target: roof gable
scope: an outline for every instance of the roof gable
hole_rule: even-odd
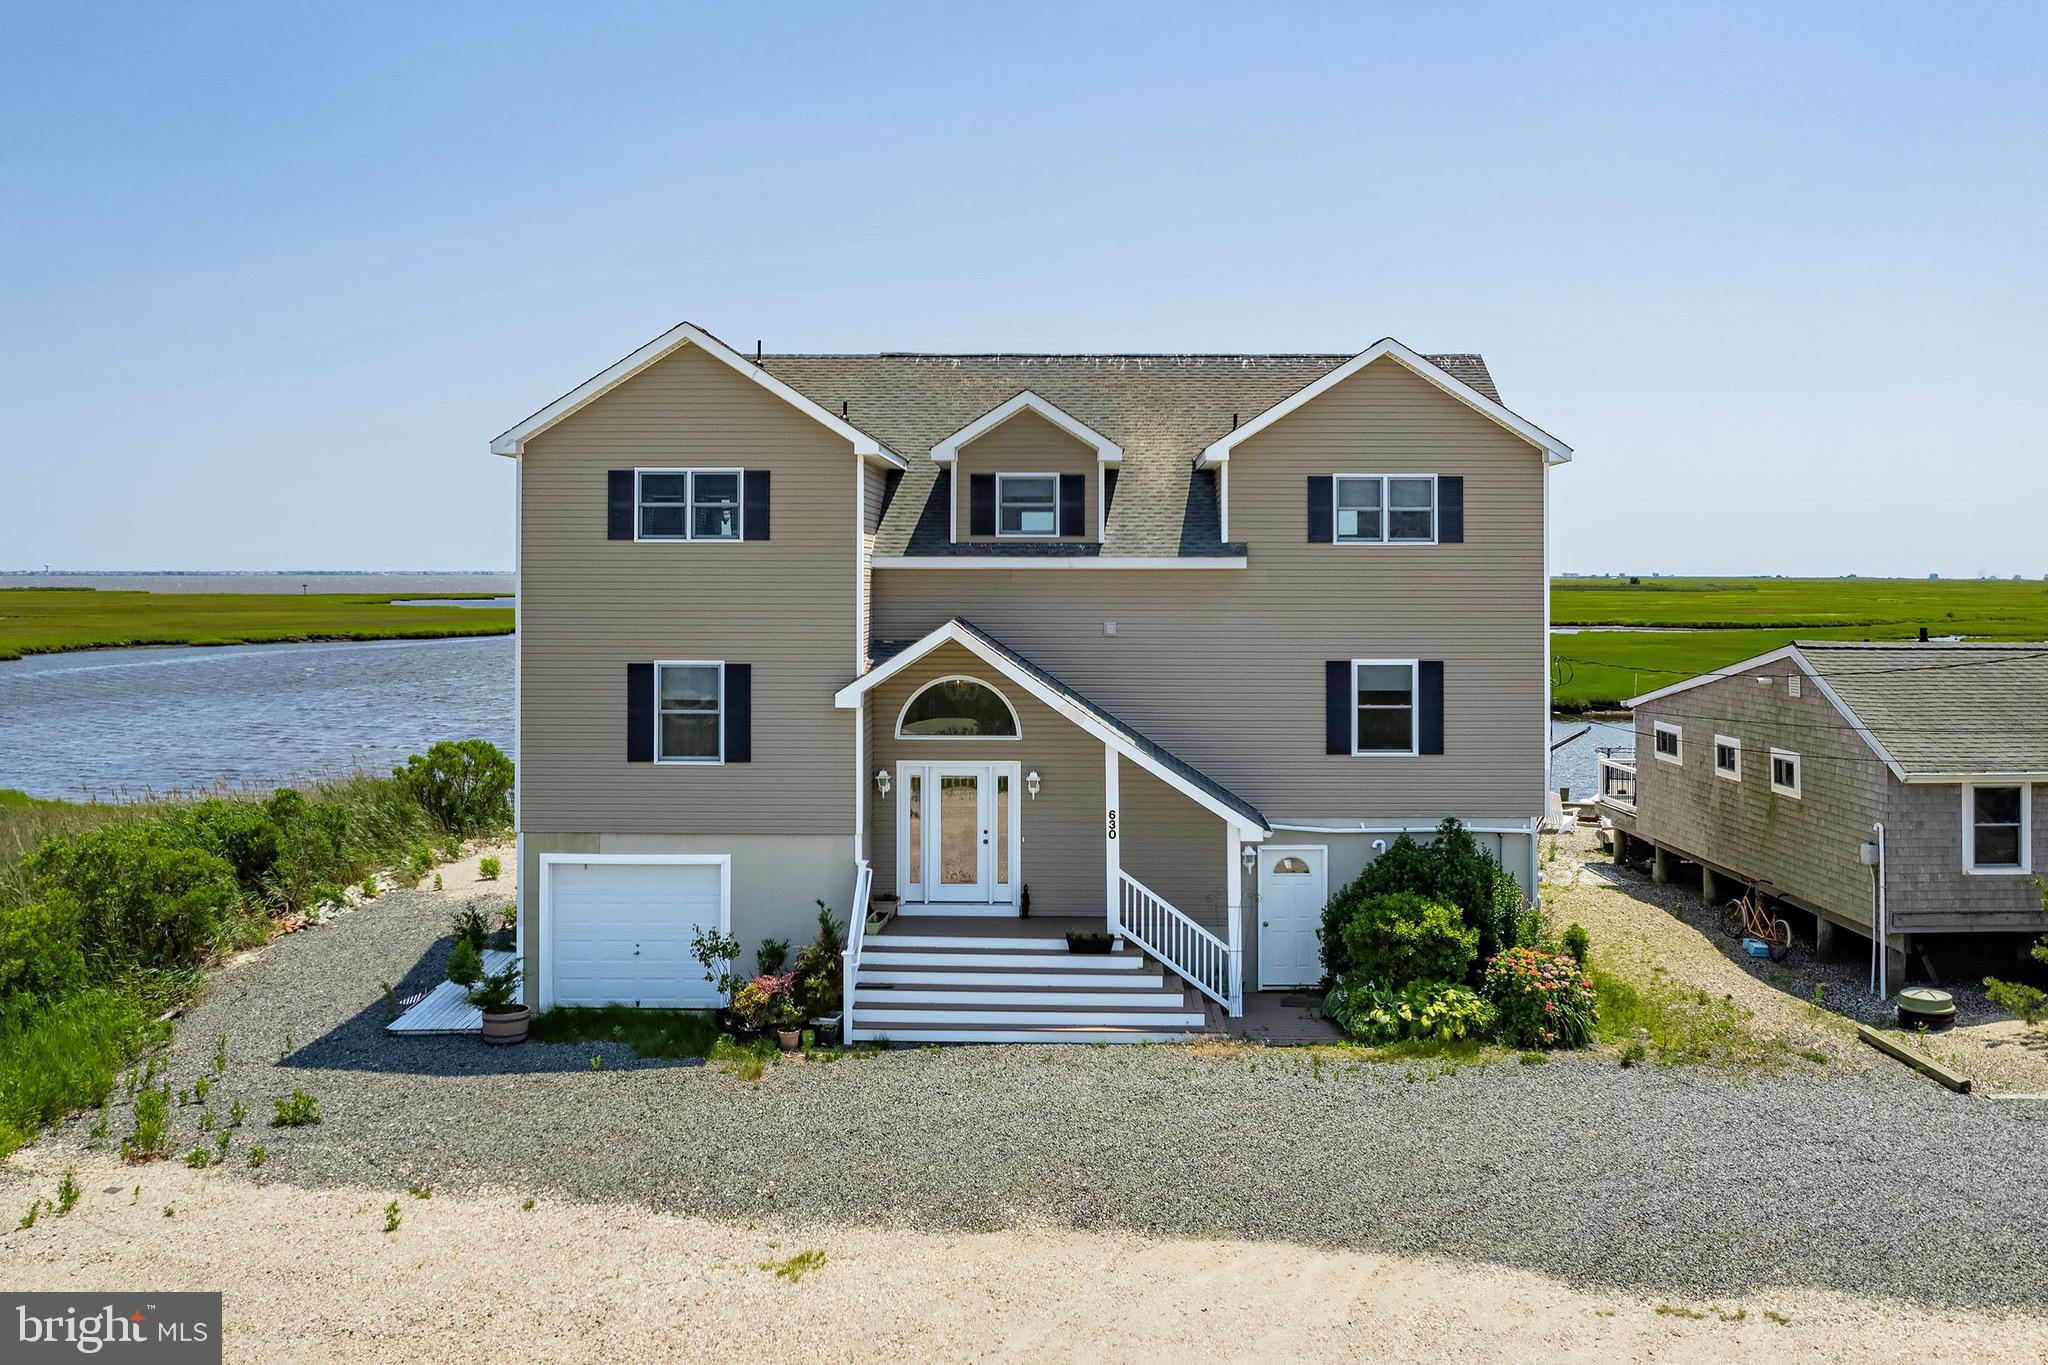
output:
[[[1571,460],[1572,449],[1439,364],[1390,337],[1383,339],[1208,445],[1201,454],[1204,465],[1224,464],[1237,445],[1280,421],[1380,359],[1390,359],[1539,449],[1548,465]]]
[[[490,443],[492,453],[515,457],[523,455],[525,443],[651,366],[686,347],[694,346],[852,443],[855,454],[904,468],[907,462],[873,438],[832,413],[696,325],[684,322],[638,349],[498,436]]]
[[[1086,423],[1064,411],[1050,401],[1027,389],[978,417],[933,446],[930,458],[942,463],[955,461],[962,448],[1024,413],[1033,413],[1095,450],[1098,461],[1109,463],[1121,462],[1123,455],[1122,447]]]

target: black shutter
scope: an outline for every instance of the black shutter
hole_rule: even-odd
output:
[[[996,499],[995,478],[994,474],[972,474],[970,478],[970,534],[977,536],[992,536],[996,534]]]
[[[1352,735],[1352,721],[1355,698],[1352,688],[1352,665],[1350,660],[1332,660],[1326,662],[1326,753],[1348,755],[1353,752]]]
[[[1059,479],[1058,527],[1060,536],[1080,536],[1088,534],[1084,523],[1086,476],[1081,474],[1060,474]]]
[[[770,470],[750,470],[743,472],[742,510],[743,539],[749,541],[765,541],[770,539]]]
[[[1444,753],[1444,665],[1442,661],[1422,660],[1418,666],[1418,751],[1425,755],[1440,755]]]
[[[1309,476],[1307,480],[1307,539],[1309,543],[1333,543],[1333,476]],[[1350,752],[1347,744],[1345,752]]]
[[[609,540],[633,540],[635,536],[635,471],[630,469],[607,471],[607,534]]]
[[[724,761],[728,763],[751,762],[751,665],[727,662],[724,667]]]
[[[627,683],[627,762],[652,762],[654,755],[655,706],[654,701],[654,665],[650,663],[629,663]]]
[[[1113,504],[1118,482],[1119,472],[1116,468],[1107,468],[1104,473],[1104,477],[1102,497],[1103,501],[1103,513],[1105,521],[1113,509]]]
[[[1437,480],[1438,518],[1438,543],[1462,543],[1464,539],[1464,480],[1462,476],[1439,476]]]

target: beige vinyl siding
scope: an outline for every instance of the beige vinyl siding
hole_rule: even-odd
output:
[[[1766,664],[1642,706],[1636,710],[1636,835],[1741,877],[1770,881],[1775,891],[1848,927],[1870,929],[1873,875],[1861,862],[1860,845],[1873,837],[1872,823],[1885,817],[1885,768],[1811,680],[1803,677],[1799,697],[1790,697],[1786,678],[1797,666],[1787,660]],[[1775,747],[1800,754],[1800,798],[1771,790],[1770,750]],[[1718,776],[1712,765],[1716,733],[1741,740],[1741,782]],[[1654,724],[1659,721],[1682,726],[1681,765],[1659,760],[1654,751]]]
[[[1095,449],[1037,413],[1025,410],[959,450],[953,487],[956,505],[958,538],[961,542],[994,540],[999,538],[971,535],[971,476],[979,474],[1081,474],[1086,480],[1082,534],[1057,538],[1070,541],[1097,541],[1100,470]]]
[[[956,614],[970,620],[1260,807],[1270,818],[1287,820],[1430,819],[1446,814],[1487,821],[1524,821],[1541,810],[1547,755],[1542,459],[1534,448],[1390,360],[1381,360],[1236,449],[1229,463],[1230,536],[1248,543],[1249,567],[1242,571],[881,570],[877,577],[874,630],[882,638],[913,639]],[[1324,753],[1324,661],[1358,657],[1444,660],[1446,753],[1412,758],[1355,758]],[[1309,475],[1421,472],[1464,476],[1466,540],[1458,545],[1365,547],[1307,544],[1306,481]]]
[[[1124,760],[1119,767],[1121,829],[1119,858],[1123,870],[1211,932],[1228,940],[1225,870],[1229,854],[1226,825],[1219,817],[1137,765]]]
[[[858,595],[857,668],[864,672],[868,667],[872,617],[872,566],[876,530],[879,524],[884,473],[863,459],[860,463],[858,474],[862,513],[860,526],[857,577]]]
[[[1901,783],[1887,772],[1888,814],[1886,823],[1887,925],[1898,932],[2039,931],[2048,927],[2034,875],[1965,874],[1963,788],[1947,783]],[[2032,785],[2031,855],[2035,876],[2048,869],[2048,784]]]
[[[1021,822],[1020,870],[1036,915],[1103,915],[1106,910],[1106,852],[1103,835],[1105,762],[1103,745],[962,648],[949,644],[934,651],[869,692],[875,767],[889,771],[895,784],[885,799],[868,783],[877,892],[900,893],[897,859],[898,804],[903,788],[896,779],[898,762],[1014,762],[1020,765],[1020,789],[1016,796]],[[1020,740],[895,739],[899,715],[911,696],[925,683],[951,674],[977,678],[998,690],[1018,713]],[[1021,790],[1021,775],[1036,769],[1043,785],[1035,801]]]
[[[847,769],[853,749],[852,713],[834,708],[831,694],[854,674],[859,590],[855,457],[849,443],[693,347],[664,359],[526,444],[522,481],[521,816],[526,829],[642,833],[852,834],[854,810]],[[719,767],[626,762],[626,665],[654,660],[721,660],[752,665],[752,762]],[[640,543],[606,539],[606,471],[618,468],[695,466],[771,470],[772,540],[740,543]]]

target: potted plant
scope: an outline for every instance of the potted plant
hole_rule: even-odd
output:
[[[842,927],[825,904],[820,900],[817,936],[797,952],[792,968],[793,991],[800,1014],[817,1030],[834,1038],[839,1036],[843,988],[843,957],[847,944]]]
[[[764,975],[742,985],[734,994],[730,1014],[739,1031],[755,1036],[772,1031],[778,1033],[778,1042],[787,1051],[794,1051],[799,1038],[802,1015],[793,990],[794,975]]]
[[[779,978],[785,987],[774,995],[769,1008],[768,1021],[775,1034],[779,1049],[784,1053],[795,1053],[800,1049],[803,1030],[804,1014],[790,985],[791,978]]]
[[[1111,951],[1113,940],[1109,933],[1102,931],[1092,932],[1068,932],[1065,937],[1069,951],[1076,954],[1095,955],[1106,954]]]
[[[467,992],[468,1001],[482,1011],[482,1035],[486,1044],[497,1046],[519,1044],[527,1039],[530,1016],[529,1006],[516,1002],[520,981],[520,963],[515,959],[499,972],[484,974]]]

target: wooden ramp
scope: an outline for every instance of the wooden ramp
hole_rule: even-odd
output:
[[[477,1033],[481,1030],[482,1021],[481,1010],[468,1002],[466,988],[444,980],[386,1026],[387,1033],[398,1035],[427,1035]],[[509,951],[485,950],[482,954],[483,970],[487,975],[501,971],[513,961],[515,954]]]

